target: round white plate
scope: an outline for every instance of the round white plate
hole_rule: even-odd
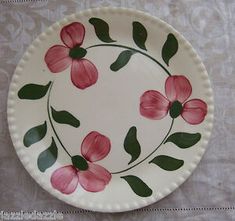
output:
[[[94,211],[111,212],[127,211],[148,205],[161,199],[173,191],[188,178],[199,162],[204,152],[212,130],[213,112],[213,97],[208,75],[201,61],[191,46],[179,33],[166,23],[145,13],[123,8],[101,8],[89,10],[69,16],[51,26],[30,45],[17,67],[10,86],[8,101],[8,119],[11,136],[18,156],[29,173],[43,188],[58,198],[74,206]]]

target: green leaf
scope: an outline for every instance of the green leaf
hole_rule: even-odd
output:
[[[27,147],[28,147],[44,138],[46,134],[47,130],[47,125],[46,120],[43,124],[39,125],[28,130],[24,136],[23,141],[24,145]]]
[[[170,111],[170,116],[173,118],[177,118],[182,112],[183,107],[181,103],[180,102],[176,100],[176,102],[175,100],[172,104],[169,113]]]
[[[81,47],[79,46],[81,45],[76,45],[75,47],[71,48],[69,52],[69,56],[73,59],[80,59],[84,57],[87,53],[87,50]]]
[[[130,128],[125,138],[124,143],[124,148],[127,153],[131,155],[132,158],[128,164],[129,164],[135,161],[139,156],[141,152],[141,147],[137,139],[137,130],[135,126],[134,126]]]
[[[135,21],[134,23],[133,21],[133,39],[136,45],[140,48],[147,51],[145,44],[145,43],[147,39],[147,31],[145,27],[139,22]]]
[[[58,150],[55,142],[52,136],[52,141],[50,146],[39,155],[37,162],[38,167],[41,172],[44,172],[56,162],[58,154]]]
[[[39,99],[45,96],[51,84],[51,80],[47,85],[30,84],[28,84],[22,87],[18,92],[18,97],[21,99],[25,99],[34,100]]]
[[[179,159],[174,158],[164,155],[160,155],[158,156],[157,156],[151,161],[148,163],[153,163],[157,165],[161,168],[168,171],[173,171],[178,169],[184,165],[184,161]]]
[[[194,133],[194,134],[182,132],[178,132],[169,136],[165,142],[163,143],[171,142],[178,146],[178,147],[183,148],[188,148],[196,144],[201,138],[201,134],[199,133]]]
[[[129,61],[131,57],[135,52],[136,51],[130,50],[126,50],[122,52],[121,52],[115,62],[111,64],[110,69],[113,71],[117,71],[126,65]]]
[[[168,33],[167,39],[163,46],[162,51],[162,57],[164,61],[167,65],[168,67],[169,65],[169,60],[177,53],[178,49],[178,42],[174,35],[171,32],[169,35]]]
[[[86,160],[81,156],[80,155],[76,155],[71,158],[72,160],[73,165],[80,170],[84,170],[83,171],[88,169],[88,164]]]
[[[80,121],[71,114],[69,112],[62,110],[64,111],[57,111],[52,107],[51,106],[52,115],[53,119],[58,123],[63,124],[67,124],[74,127],[78,128],[80,125]]]
[[[131,175],[126,175],[128,176],[122,176],[121,178],[125,180],[130,186],[133,191],[139,196],[144,197],[148,197],[152,195],[152,190],[139,178],[135,176]]]
[[[115,42],[115,40],[111,39],[110,35],[109,34],[109,25],[103,20],[102,19],[93,17],[94,18],[90,18],[89,21],[94,27],[95,28],[95,32],[98,38],[102,41],[108,43]]]

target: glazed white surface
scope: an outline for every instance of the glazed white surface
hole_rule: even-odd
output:
[[[199,162],[204,152],[211,133],[213,118],[213,99],[208,76],[204,67],[199,58],[188,42],[176,31],[164,22],[145,13],[123,8],[100,8],[86,11],[69,16],[51,26],[30,45],[17,67],[10,86],[8,102],[8,121],[12,139],[19,158],[33,178],[46,190],[58,198],[74,206],[95,211],[110,212],[117,212],[135,209],[148,205],[161,199],[170,193],[186,180]],[[150,49],[146,52],[161,62],[161,49],[169,33],[173,33],[180,43],[178,52],[171,61],[169,68],[170,73],[184,74],[190,81],[193,89],[192,98],[200,98],[208,104],[208,113],[203,123],[195,126],[189,125],[181,118],[176,119],[172,132],[182,132],[201,133],[202,137],[198,143],[189,149],[183,150],[169,143],[160,148],[153,157],[160,154],[172,156],[184,160],[184,166],[178,170],[171,172],[165,171],[153,165],[149,165],[146,161],[134,168],[121,174],[113,175],[111,180],[103,192],[93,193],[87,192],[80,188],[70,195],[63,194],[52,188],[50,178],[53,171],[62,166],[70,164],[70,159],[64,155],[59,146],[58,158],[55,164],[44,173],[39,172],[36,164],[38,155],[49,145],[50,136],[29,148],[25,148],[22,142],[24,135],[30,127],[45,121],[46,116],[46,103],[44,98],[38,101],[30,102],[18,99],[17,93],[22,86],[28,83],[46,84],[50,80],[55,82],[51,94],[51,105],[57,109],[71,110],[75,116],[79,116],[79,120],[86,125],[77,130],[68,129],[64,127],[58,127],[58,133],[72,155],[78,154],[83,137],[91,131],[98,131],[108,136],[112,144],[111,151],[107,158],[100,163],[110,171],[118,171],[127,168],[128,158],[121,147],[126,133],[131,126],[135,125],[138,129],[138,133],[142,147],[141,159],[147,155],[162,141],[170,124],[170,118],[167,117],[160,121],[151,121],[140,116],[139,111],[139,98],[144,91],[152,89],[161,91],[164,95],[164,86],[167,75],[158,67],[145,58],[141,58],[139,54],[134,57],[124,69],[113,74],[108,68],[118,54],[120,50],[103,48],[93,49],[94,53],[88,53],[86,57],[96,65],[99,73],[99,78],[96,84],[88,89],[80,91],[72,86],[69,80],[70,68],[56,75],[50,73],[44,62],[44,55],[50,46],[61,43],[58,36],[63,26],[75,21],[79,21],[85,26],[86,34],[82,46],[87,47],[101,42],[96,38],[92,27],[87,21],[92,17],[97,17],[107,21],[110,27],[110,34],[116,39],[118,44],[135,47],[132,38],[132,21],[140,21],[146,28],[149,34],[145,46]],[[119,176],[135,175],[141,178],[153,191],[153,195],[144,198],[134,194],[128,185]],[[112,98],[116,98],[115,104],[110,105]],[[152,131],[160,131],[157,137]],[[112,116],[110,112],[118,116]]]

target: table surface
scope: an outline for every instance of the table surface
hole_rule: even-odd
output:
[[[231,0],[163,0],[66,0],[6,0],[0,2],[0,134],[0,210],[7,211],[54,211],[63,212],[65,220],[92,220],[158,220],[200,220],[235,220],[235,178],[234,174],[235,168],[235,79],[234,75],[235,65],[235,1]],[[209,74],[214,92],[215,106],[215,116],[213,133],[206,152],[201,162],[190,178],[174,192],[159,202],[152,205],[135,211],[115,214],[94,213],[72,207],[58,200],[42,189],[30,176],[23,167],[16,154],[12,144],[7,126],[6,106],[8,89],[15,67],[29,44],[47,27],[65,16],[89,8],[100,7],[103,6],[112,6],[133,8],[147,12],[162,19],[171,25],[186,37],[196,50],[202,59]]]

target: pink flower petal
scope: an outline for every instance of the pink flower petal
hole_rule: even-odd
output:
[[[50,48],[49,48],[46,54],[44,59],[48,67],[51,72],[56,73],[64,71],[72,62],[72,60],[69,56],[69,48],[66,47],[61,45],[56,45]]]
[[[89,164],[89,168],[88,170],[94,174],[100,179],[104,181],[106,185],[109,183],[112,176],[111,176],[110,172],[103,167],[99,165],[92,163],[87,163]]]
[[[81,45],[83,41],[85,34],[85,29],[83,25],[81,23],[77,22],[74,22],[62,28],[61,32],[60,33],[61,39],[65,45],[69,47],[70,48],[72,48],[77,45]]]
[[[84,89],[96,83],[96,82],[98,78],[98,72],[94,64],[88,60],[86,59],[80,59],[78,60],[73,60],[71,71],[71,78],[72,82],[76,87],[80,89]]]
[[[199,99],[193,99],[188,101],[184,104],[182,114],[181,114],[184,120],[190,124],[194,124],[193,125],[201,123],[204,119],[207,113],[207,104],[203,101]]]
[[[93,131],[89,133],[84,139],[81,146],[81,152],[85,159],[91,162],[99,161],[100,160],[107,156],[110,151],[111,145],[109,138],[103,135],[98,132],[94,131]]]
[[[176,76],[172,76],[168,77],[165,83],[165,92],[168,99],[172,102],[177,100],[182,103],[186,101],[188,99],[192,92],[192,88],[190,83],[188,79],[184,76],[180,75],[174,75]]]
[[[53,187],[54,188],[65,194],[70,194],[75,191],[76,188],[78,184],[78,178],[77,171],[73,166],[69,165],[70,166],[65,166],[60,168],[53,172],[52,176],[51,177],[51,183]]]
[[[84,189],[90,192],[98,192],[104,190],[105,187],[109,182],[111,178],[111,174],[104,168],[101,166],[95,164],[89,163],[89,166],[88,170],[84,171],[80,171],[78,172],[79,176],[79,182]]]
[[[159,120],[166,116],[169,108],[170,103],[160,92],[152,90],[148,90],[150,91],[147,91],[141,96],[140,101],[140,112],[142,116],[146,117],[146,118]]]

